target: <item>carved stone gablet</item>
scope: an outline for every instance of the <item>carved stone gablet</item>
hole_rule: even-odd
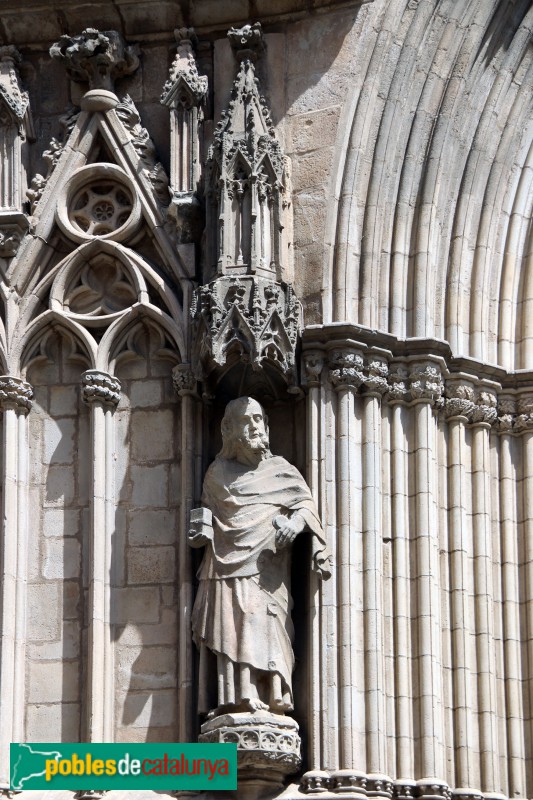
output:
[[[88,82],[90,91],[101,89],[114,92],[114,80],[133,73],[139,64],[136,46],[126,46],[121,35],[116,31],[106,31],[102,32],[92,28],[88,28],[79,35],[75,36],[63,35],[50,49],[51,57],[63,62],[71,79],[77,82]]]
[[[231,713],[218,716],[202,725],[198,742],[205,743],[236,743],[239,786],[247,780],[260,781],[264,784],[278,786],[282,784],[285,777],[298,771],[301,764],[299,727],[295,720],[287,716],[263,712],[259,714],[243,713]]]
[[[237,355],[257,371],[266,360],[276,366],[291,383],[295,378],[295,355],[297,340],[301,324],[301,306],[290,285],[270,282],[260,277],[243,276],[222,278],[198,289],[195,294],[191,313],[195,328],[194,368],[199,378],[205,377],[215,365],[223,366],[232,352]]]

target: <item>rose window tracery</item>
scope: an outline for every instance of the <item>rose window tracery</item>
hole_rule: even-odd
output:
[[[80,189],[73,199],[73,208],[71,212],[71,222],[85,233],[95,236],[109,234],[118,229],[127,222],[133,207],[133,200],[127,189],[120,184],[108,183],[94,183]]]
[[[87,165],[74,173],[67,186],[65,195],[57,205],[57,220],[64,233],[71,239],[77,242],[87,241],[98,237],[115,241],[124,241],[136,233],[141,216],[140,204],[134,187],[130,179],[122,169],[116,165],[103,163]]]

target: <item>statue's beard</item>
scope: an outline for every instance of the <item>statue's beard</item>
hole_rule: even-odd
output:
[[[245,433],[239,437],[239,442],[244,448],[255,452],[259,451],[264,452],[268,450],[269,443],[267,434],[258,433],[251,436],[247,433]]]

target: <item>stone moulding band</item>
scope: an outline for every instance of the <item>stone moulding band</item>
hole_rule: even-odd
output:
[[[337,393],[346,389],[361,395],[380,397],[389,404],[414,405],[418,403],[428,403],[437,411],[442,411],[448,421],[460,418],[467,424],[493,426],[498,433],[520,434],[533,428],[533,371],[509,371],[497,366],[453,355],[447,342],[430,339],[401,339],[360,326],[339,323],[325,326],[307,326],[302,335],[303,385],[308,388],[319,385],[325,376]]]
[[[353,770],[342,769],[333,771],[313,770],[304,774],[299,787],[300,791],[310,796],[320,795],[321,799],[347,797],[381,797],[393,800],[446,800],[506,800],[506,795],[494,793],[484,793],[476,789],[452,788],[446,783],[438,779],[406,780],[393,780],[386,775],[368,774]]]

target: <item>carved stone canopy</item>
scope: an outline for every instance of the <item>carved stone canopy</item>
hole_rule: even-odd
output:
[[[301,306],[289,285],[270,282],[260,277],[237,276],[220,278],[198,289],[195,294],[191,311],[195,329],[195,339],[194,368],[199,379],[203,379],[214,369],[222,367],[236,357],[257,372],[267,364],[274,366],[290,385],[296,382],[295,356],[297,340],[301,324]]]

